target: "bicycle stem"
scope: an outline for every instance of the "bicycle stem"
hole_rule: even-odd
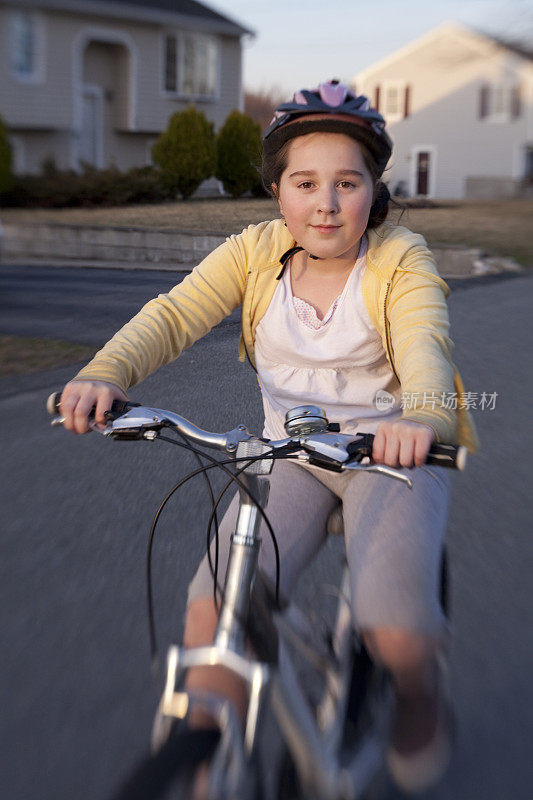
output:
[[[240,497],[239,512],[235,532],[231,538],[229,559],[221,607],[214,640],[214,645],[224,649],[230,649],[238,653],[244,653],[245,634],[243,622],[247,618],[251,586],[256,570],[260,544],[259,529],[261,521],[261,515],[257,504],[264,508],[268,500],[269,480],[260,476],[248,473],[241,473],[241,480],[246,488],[239,488]]]

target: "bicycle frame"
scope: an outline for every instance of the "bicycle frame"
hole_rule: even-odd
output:
[[[239,471],[239,510],[235,532],[232,536],[218,622],[213,645],[189,649],[174,645],[168,651],[166,682],[154,725],[152,741],[155,748],[163,744],[172,721],[185,719],[192,708],[202,707],[217,721],[222,735],[211,765],[211,785],[228,789],[221,796],[230,800],[246,797],[247,765],[259,752],[262,714],[269,696],[276,722],[291,753],[305,797],[320,800],[358,800],[382,762],[384,737],[380,724],[358,741],[358,747],[347,764],[341,764],[340,753],[348,704],[356,639],[349,598],[348,573],[345,566],[338,602],[331,646],[320,652],[306,644],[306,629],[294,606],[268,613],[278,637],[278,658],[269,663],[250,657],[246,650],[246,636],[243,622],[248,617],[252,588],[257,575],[261,510],[267,508],[270,473],[274,451],[292,447],[304,454],[296,457],[330,469],[362,469],[398,479],[411,488],[411,480],[404,474],[380,464],[354,462],[354,436],[338,433],[338,427],[329,424],[321,408],[304,405],[287,413],[286,429],[291,433],[287,439],[268,443],[251,435],[243,425],[225,434],[207,433],[173,412],[133,406],[114,415],[102,433],[113,438],[155,440],[163,427],[172,427],[190,441],[222,451],[235,458],[234,471],[244,461],[247,465]],[[223,666],[244,681],[249,695],[244,731],[229,700],[211,694],[183,691],[186,671],[199,666]],[[310,707],[289,648],[296,641],[325,678],[325,689],[318,707]],[[464,448],[438,444],[430,455],[438,465],[465,467]],[[46,405],[51,414],[59,413],[58,395],[52,395]],[[278,800],[275,784],[264,794],[265,800]],[[363,457],[369,454],[368,443],[357,440]],[[51,424],[62,424],[58,417]]]
[[[369,782],[382,762],[381,737],[375,736],[364,742],[346,768],[339,768],[338,752],[343,732],[352,664],[351,658],[354,636],[348,585],[348,573],[345,567],[337,610],[332,653],[320,656],[325,673],[326,687],[324,698],[315,717],[302,688],[289,649],[290,639],[295,636],[302,639],[301,624],[293,611],[273,615],[279,638],[279,663],[277,667],[254,660],[245,651],[245,633],[241,622],[248,614],[251,590],[257,567],[261,515],[250,494],[265,508],[268,495],[268,479],[264,476],[244,473],[247,492],[241,488],[238,521],[232,539],[218,624],[212,646],[189,649],[174,645],[169,649],[166,686],[157,712],[161,715],[184,719],[192,706],[200,706],[213,715],[220,726],[223,751],[231,750],[240,767],[234,770],[232,791],[240,798],[238,787],[245,779],[244,764],[258,751],[261,713],[269,694],[274,715],[296,765],[305,796],[329,800],[356,798]],[[248,687],[249,700],[243,735],[229,702],[207,695],[190,695],[181,688],[188,668],[210,665],[223,666],[239,676]],[[212,783],[219,787],[227,772],[213,763]]]

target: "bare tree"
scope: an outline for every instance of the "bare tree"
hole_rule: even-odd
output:
[[[287,99],[279,88],[275,87],[268,89],[264,89],[253,91],[248,89],[245,93],[245,113],[249,115],[254,121],[260,125],[262,132],[267,128],[272,118],[275,108],[282,102]]]
[[[500,12],[487,27],[487,33],[503,43],[514,47],[518,50],[522,50],[526,56],[533,54],[533,9],[530,0],[507,0]]]

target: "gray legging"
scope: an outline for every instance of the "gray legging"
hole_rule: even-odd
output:
[[[443,632],[444,618],[438,597],[441,553],[446,526],[449,497],[449,479],[445,469],[423,467],[410,470],[414,485],[411,491],[403,483],[372,473],[327,473],[292,462],[278,461],[273,468],[267,514],[277,538],[281,564],[280,587],[283,596],[288,598],[299,576],[325,540],[327,516],[340,498],[343,505],[346,550],[350,574],[352,605],[356,625],[361,629],[391,627],[407,629],[421,634],[438,636]],[[235,528],[239,498],[235,495],[220,525],[219,575],[224,575],[228,557],[230,537]],[[212,595],[214,582],[205,556],[189,588],[188,601]],[[260,534],[262,538],[259,565],[269,578],[275,579],[274,549],[264,522]]]

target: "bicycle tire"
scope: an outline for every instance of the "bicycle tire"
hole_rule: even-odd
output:
[[[439,597],[441,606],[446,617],[449,618],[450,614],[450,602],[449,567],[449,561],[447,549],[444,548],[441,555],[440,574]]]
[[[388,673],[384,669],[376,664],[370,656],[365,646],[361,643],[360,649],[353,651],[353,662],[349,688],[344,735],[341,749],[345,749],[362,737],[365,732],[375,727],[379,722],[377,715],[382,713],[382,706],[386,703],[390,686]]]
[[[156,753],[148,755],[125,780],[119,788],[112,796],[111,800],[156,800],[167,797],[170,790],[175,789],[174,797],[187,800],[191,797],[187,788],[190,784],[191,778],[199,764],[212,758],[220,738],[220,731],[213,729],[204,729],[192,730],[175,724],[171,729],[167,741]]]

